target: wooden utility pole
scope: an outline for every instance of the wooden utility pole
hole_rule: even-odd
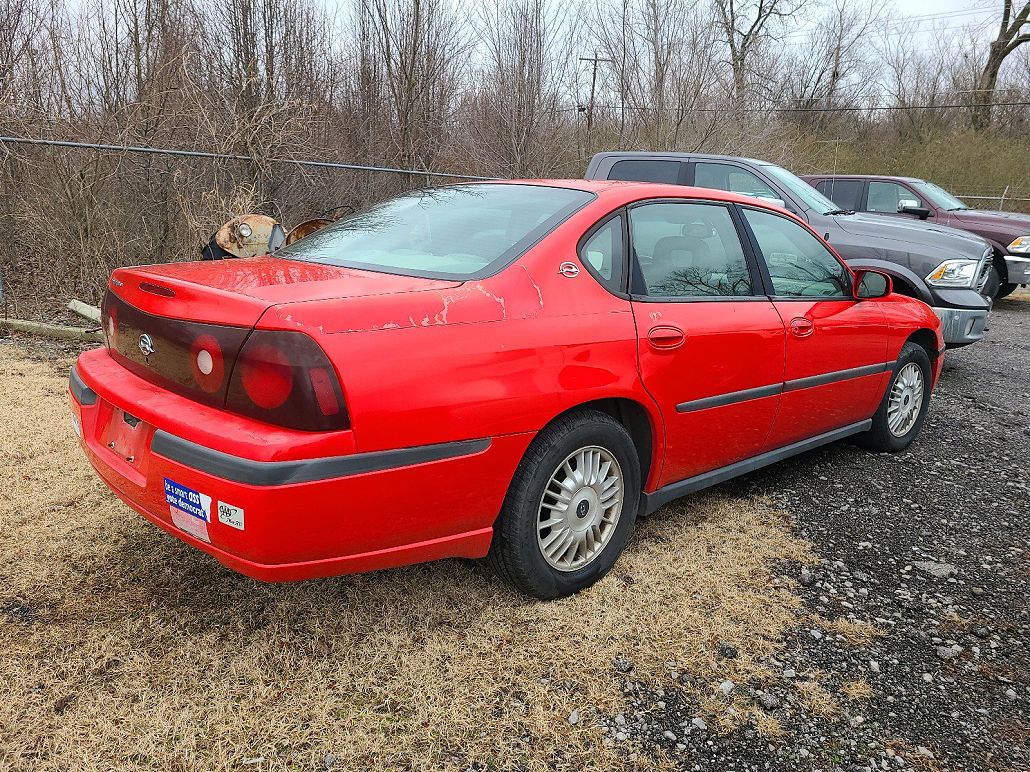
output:
[[[590,133],[592,129],[595,101],[597,72],[599,63],[611,63],[612,59],[605,59],[599,58],[595,50],[593,57],[580,57],[579,62],[592,62],[592,71],[590,95],[587,111],[587,132]]]

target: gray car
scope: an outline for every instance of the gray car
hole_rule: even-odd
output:
[[[981,237],[948,227],[872,214],[858,214],[842,209],[791,172],[765,161],[735,157],[681,153],[633,152],[610,152],[594,155],[585,174],[586,178],[668,183],[730,191],[773,202],[799,216],[826,239],[852,267],[877,269],[891,275],[896,291],[922,300],[932,307],[943,322],[945,341],[951,347],[966,345],[982,338],[991,302],[981,294],[990,273],[994,249]]]

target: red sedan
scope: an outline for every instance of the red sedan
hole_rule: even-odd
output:
[[[150,521],[243,574],[265,580],[293,580],[396,566],[452,556],[484,557],[518,589],[541,598],[561,597],[594,583],[610,569],[630,537],[635,519],[680,496],[834,440],[856,435],[880,451],[904,449],[920,430],[945,355],[939,320],[925,304],[890,292],[890,278],[874,272],[853,273],[822,239],[799,219],[772,205],[734,194],[666,185],[577,180],[471,184],[415,191],[348,217],[267,257],[118,269],[113,273],[103,309],[107,347],[83,353],[70,373],[73,421],[89,460],[115,493]]]

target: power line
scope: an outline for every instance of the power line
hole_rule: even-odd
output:
[[[876,26],[885,31],[902,28],[909,24],[921,25],[925,22],[942,21],[954,21],[969,16],[989,14],[994,13],[988,9],[968,9],[946,12],[915,15],[886,19]],[[809,36],[816,28],[796,30],[780,37],[784,40]],[[980,22],[993,21],[993,19],[984,18]]]
[[[0,136],[0,145],[8,143],[84,149],[104,150],[131,153],[138,153],[210,159],[275,163],[322,168],[405,174],[420,176],[478,180],[491,180],[495,178],[449,173],[333,162],[279,158],[258,159],[252,156],[214,153],[210,152],[136,146],[25,138],[26,137]]]
[[[886,105],[822,107],[783,107],[751,108],[740,110],[735,110],[724,108],[691,108],[689,112],[706,113],[716,113],[739,112],[751,114],[777,113],[842,112],[863,112],[946,109],[968,109],[1011,106],[1030,106],[1030,101],[1000,101],[987,104],[966,104],[962,103],[930,105]],[[625,109],[644,111],[651,109],[646,107],[626,105]],[[597,107],[615,110],[624,109],[616,105],[598,105]],[[578,107],[558,108],[563,111],[579,111]]]

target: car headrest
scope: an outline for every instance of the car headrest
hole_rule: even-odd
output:
[[[710,238],[713,234],[713,230],[711,226],[700,222],[695,222],[684,225],[681,230],[682,236],[698,239]]]

